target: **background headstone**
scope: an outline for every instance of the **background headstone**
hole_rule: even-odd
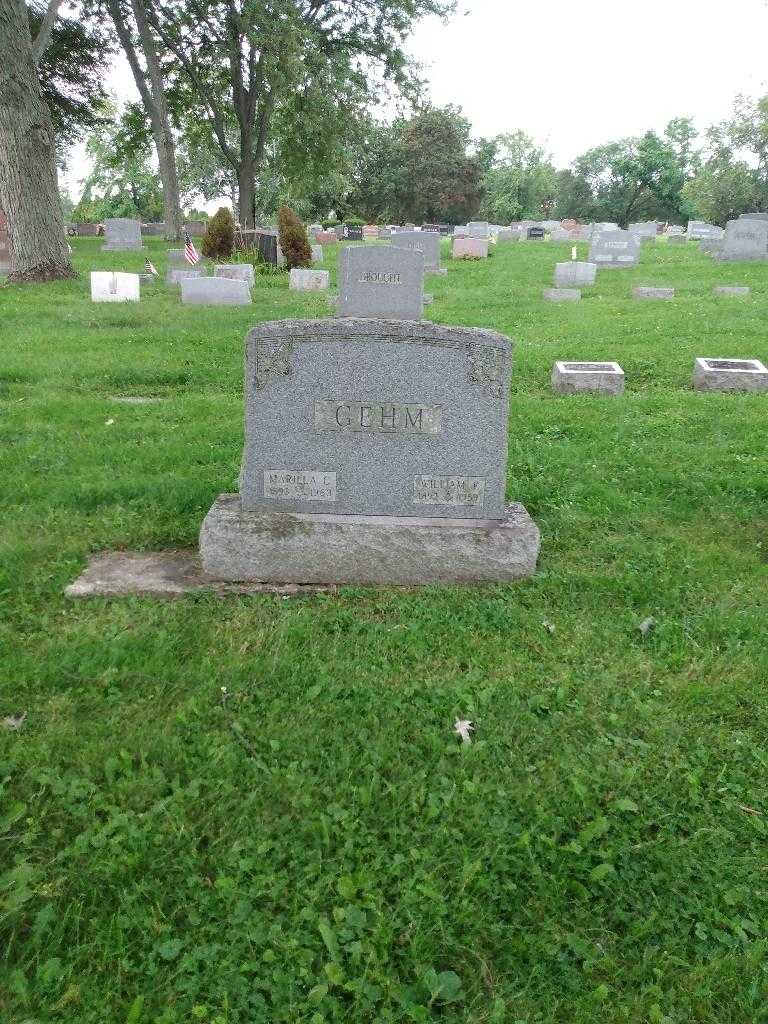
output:
[[[465,237],[458,236],[454,238],[452,249],[452,259],[480,259],[487,258],[489,249],[489,239]]]
[[[140,300],[140,282],[139,275],[119,272],[92,272],[90,275],[91,301],[96,303],[107,302],[127,302]]]
[[[728,221],[723,239],[722,248],[715,254],[715,258],[722,261],[761,262],[768,259],[768,221],[754,218],[732,220]]]
[[[180,280],[182,304],[213,305],[251,305],[250,291],[247,282],[228,278],[204,276],[202,277],[186,277]]]
[[[423,295],[424,257],[422,253],[392,246],[365,245],[344,247],[340,260],[338,316],[381,317],[414,320],[420,320],[423,315]]]
[[[555,264],[554,281],[556,288],[581,287],[595,285],[597,269],[597,264],[572,260]]]
[[[105,241],[101,251],[118,251],[137,250],[142,248],[141,225],[139,221],[128,218],[105,219],[104,225],[105,231]]]
[[[255,279],[254,267],[248,263],[233,264],[216,265],[214,269],[214,276],[227,278],[244,281],[253,286]]]
[[[441,273],[440,263],[441,255],[441,236],[435,232],[396,232],[389,238],[392,246],[409,249],[423,253],[424,257],[424,268],[426,273]]]
[[[597,264],[599,268],[613,269],[618,268],[631,268],[637,265],[640,254],[640,240],[638,236],[627,231],[618,230],[600,232],[591,242],[589,253],[589,262]]]
[[[294,290],[310,290],[312,291],[328,289],[330,281],[330,275],[328,271],[322,270],[315,270],[304,268],[295,268],[290,270],[289,277],[289,289]]]

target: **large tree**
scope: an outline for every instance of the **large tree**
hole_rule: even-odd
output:
[[[150,122],[163,189],[165,236],[169,241],[180,239],[183,224],[174,134],[172,129],[160,52],[162,48],[149,23],[145,0],[106,0],[106,6],[129,64],[146,114]]]
[[[299,154],[306,165],[332,146],[388,83],[402,90],[413,89],[419,81],[402,45],[416,20],[427,14],[448,14],[454,4],[443,0],[277,0],[145,0],[148,22],[172,59],[170,67],[177,82],[187,88],[191,109],[205,126],[237,178],[239,218],[244,225],[255,223],[257,180],[278,127],[285,160]]]
[[[47,44],[60,0],[51,0],[46,17],[34,42],[31,34],[29,12],[23,0],[0,0],[0,206],[6,212],[13,268],[8,280],[17,282],[53,280],[75,276],[70,261],[58,188],[56,161],[56,142],[51,114],[43,95],[36,64]]]
[[[487,219],[503,224],[519,218],[538,218],[550,215],[555,204],[557,192],[557,181],[556,172],[547,153],[522,131],[501,135],[490,141],[482,144],[480,151],[481,157],[488,167],[482,181],[484,195],[481,212]]]

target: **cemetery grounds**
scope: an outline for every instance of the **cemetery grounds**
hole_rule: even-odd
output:
[[[580,303],[543,303],[556,260],[569,259],[570,244],[500,244],[487,262],[450,263],[448,277],[428,277],[430,320],[500,330],[516,341],[510,413],[508,496],[523,502],[543,531],[539,572],[526,583],[474,588],[350,589],[319,595],[71,600],[61,594],[94,551],[194,548],[201,522],[217,493],[235,490],[242,445],[244,336],[256,320],[329,315],[325,294],[289,292],[285,276],[258,277],[251,308],[182,307],[177,289],[143,285],[141,304],[91,305],[86,272],[95,268],[141,271],[147,253],[164,277],[164,241],[148,238],[146,253],[100,253],[101,239],[72,239],[78,281],[0,291],[0,494],[0,713],[20,726],[0,728],[0,1019],[8,1024],[226,1024],[368,1022],[744,1024],[767,1020],[768,836],[768,665],[767,396],[697,394],[689,390],[694,356],[768,358],[768,271],[763,264],[716,265],[692,244],[644,246],[638,270],[601,272]],[[556,397],[548,384],[554,359],[618,360],[628,376],[624,398]],[[633,302],[629,289],[646,283],[676,287],[674,302]],[[715,300],[710,289],[721,282],[752,286],[748,299]],[[475,722],[474,743],[462,745],[452,731],[456,717]],[[335,281],[338,247],[327,246],[325,264]]]

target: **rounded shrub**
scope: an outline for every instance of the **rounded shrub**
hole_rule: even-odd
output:
[[[209,221],[201,246],[203,256],[208,259],[224,260],[229,258],[233,250],[235,225],[231,211],[226,208],[220,208]]]
[[[280,247],[288,269],[307,267],[312,267],[312,255],[311,248],[305,227],[294,211],[289,206],[281,206],[278,212],[278,230]]]

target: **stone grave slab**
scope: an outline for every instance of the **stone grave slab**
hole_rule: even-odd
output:
[[[731,262],[762,262],[768,259],[768,221],[750,218],[733,220],[728,221],[720,250],[714,253],[715,258],[720,261]]]
[[[742,286],[715,286],[713,289],[713,294],[718,297],[742,297],[749,296],[751,291],[750,287]]]
[[[448,271],[440,267],[441,251],[441,236],[435,232],[415,231],[413,232],[397,232],[392,234],[390,238],[391,245],[398,248],[404,248],[423,253],[424,257],[424,267],[425,273],[444,274]]]
[[[178,286],[183,279],[194,278],[198,278],[206,276],[206,269],[200,265],[194,266],[188,264],[184,265],[171,265],[166,272],[165,282],[167,286]]]
[[[315,242],[320,245],[337,243],[339,239],[335,231],[331,230],[325,231],[318,232],[315,236]]]
[[[307,269],[303,268],[293,268],[289,274],[289,290],[307,290],[311,291],[324,290],[329,289],[330,279],[330,274],[328,271]]]
[[[315,245],[311,245],[312,261],[314,263],[318,263],[323,261],[323,247],[320,245]]]
[[[343,248],[339,270],[339,299],[336,312],[340,316],[383,317],[419,321],[423,315],[423,293],[424,259],[423,253],[389,246],[363,245]]]
[[[479,238],[488,238],[490,234],[490,226],[489,222],[482,221],[484,222],[469,222],[466,226],[467,235],[470,237]]]
[[[452,248],[452,259],[483,259],[488,257],[489,245],[488,239],[455,236]]]
[[[507,420],[512,342],[496,332],[397,320],[347,318],[265,323],[254,328],[246,338],[246,427],[239,495],[222,495],[208,514],[201,530],[201,553],[205,571],[215,578],[269,582],[410,584],[514,579],[534,571],[539,542],[537,529],[523,508],[506,501]]]
[[[724,232],[721,227],[702,221],[689,221],[687,229],[687,238],[692,241],[711,240],[717,241],[723,237]]]
[[[98,224],[79,222],[75,224],[75,232],[78,237],[97,237],[99,232]]]
[[[580,289],[568,288],[549,288],[543,290],[543,297],[545,301],[553,302],[576,301],[580,301],[582,296]]]
[[[105,241],[101,251],[120,251],[139,250],[143,248],[141,233],[141,225],[139,221],[128,218],[114,218],[104,220],[104,233]]]
[[[768,391],[768,369],[759,359],[734,359],[696,358],[694,367],[693,386],[696,391],[737,391],[760,392]]]
[[[251,305],[250,289],[247,282],[240,280],[235,280],[227,278],[203,276],[201,277],[185,277],[180,280],[182,304],[212,305]]]
[[[543,226],[535,226],[528,227],[526,231],[526,239],[540,241],[545,239],[546,232]]]
[[[551,377],[552,388],[556,393],[563,394],[594,393],[612,395],[623,394],[625,385],[625,374],[617,362],[583,362],[555,361]]]
[[[638,236],[622,230],[602,231],[592,238],[589,253],[589,262],[595,264],[602,269],[629,269],[637,266],[640,254],[640,240]]]
[[[234,264],[215,265],[214,270],[214,277],[220,277],[243,281],[247,282],[249,286],[253,286],[255,279],[254,268],[252,264],[246,263]]]
[[[554,283],[556,288],[581,287],[586,287],[594,285],[596,280],[597,264],[572,260],[555,264]]]
[[[674,299],[675,293],[675,288],[638,286],[632,289],[632,297],[636,299],[647,300],[670,300]]]
[[[140,298],[140,280],[138,274],[115,272],[91,272],[90,276],[91,296],[91,302],[138,302]]]

